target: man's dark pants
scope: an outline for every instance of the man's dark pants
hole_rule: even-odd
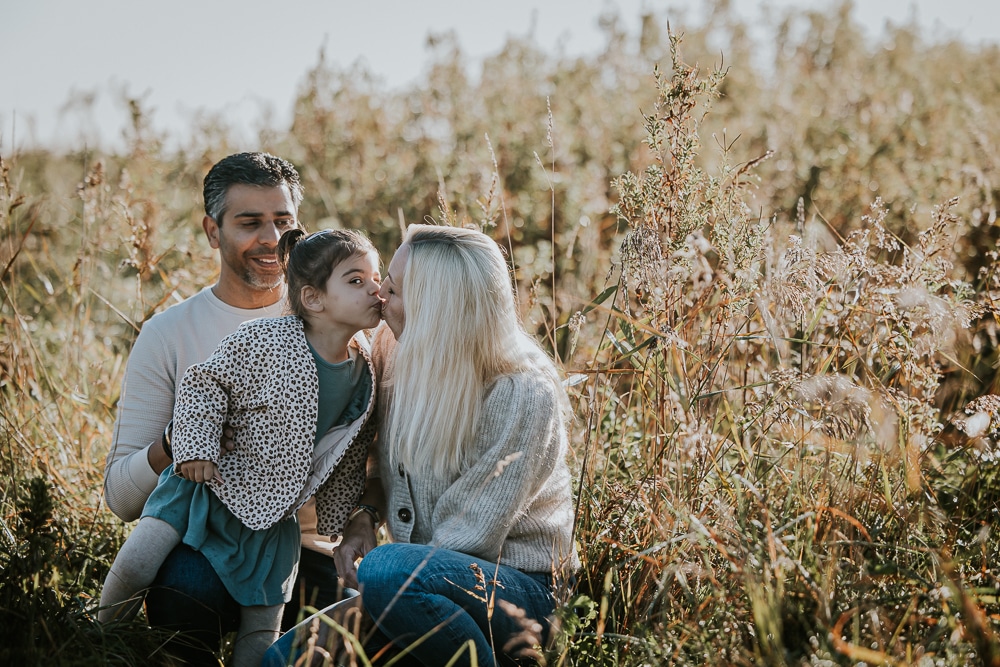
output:
[[[146,597],[146,613],[150,625],[180,633],[165,647],[169,653],[189,665],[219,667],[217,652],[225,635],[238,629],[241,608],[230,595],[208,560],[200,553],[185,545],[180,545],[167,557]],[[302,549],[298,575],[292,601],[286,606],[282,623],[282,631],[288,630],[298,620],[300,608],[305,605],[321,609],[340,600],[344,594],[338,582],[332,558],[307,549]]]

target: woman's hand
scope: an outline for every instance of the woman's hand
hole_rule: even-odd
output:
[[[205,460],[190,460],[175,465],[175,472],[183,478],[196,483],[203,483],[213,479],[221,484],[223,481],[217,466],[214,462]]]
[[[357,562],[376,546],[376,529],[372,517],[366,512],[361,512],[350,521],[345,528],[341,543],[335,548],[333,556],[337,572],[346,587],[358,589],[357,570]]]

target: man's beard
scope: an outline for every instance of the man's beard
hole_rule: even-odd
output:
[[[254,290],[261,291],[270,291],[281,288],[284,278],[280,275],[264,277],[259,275],[248,269],[243,276],[243,281]]]

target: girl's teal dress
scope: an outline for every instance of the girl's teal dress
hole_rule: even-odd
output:
[[[208,485],[189,481],[173,473],[173,464],[161,473],[158,484],[145,505],[143,515],[158,518],[172,525],[178,532],[183,543],[205,555],[236,602],[243,606],[269,606],[286,603],[291,599],[300,553],[300,535],[298,523],[294,514],[263,530],[252,530],[243,525],[218,498]],[[332,427],[352,422],[363,414],[369,402],[371,391],[370,372],[364,359],[359,355],[337,364],[328,363],[312,350],[319,377],[319,414],[317,422],[317,440]]]

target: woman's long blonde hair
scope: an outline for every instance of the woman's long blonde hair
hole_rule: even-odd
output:
[[[441,477],[458,475],[467,465],[484,396],[492,380],[522,370],[536,370],[552,382],[563,404],[566,399],[554,364],[520,325],[506,262],[497,244],[482,232],[464,228],[411,224],[403,241],[410,248],[401,286],[406,325],[395,349],[394,377],[388,419],[389,452],[395,464]]]

